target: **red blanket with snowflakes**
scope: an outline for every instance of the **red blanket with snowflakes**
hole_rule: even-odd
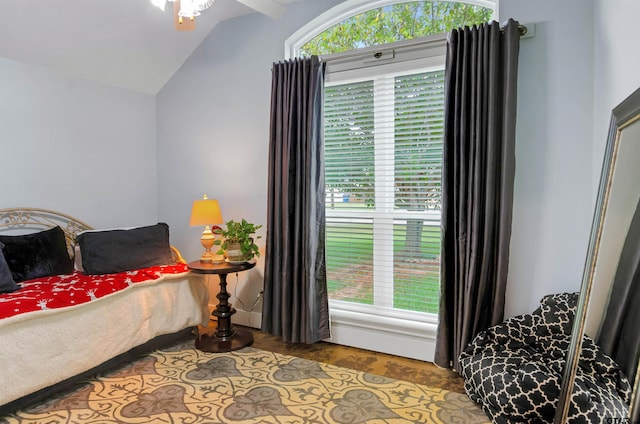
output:
[[[30,280],[21,283],[21,288],[14,292],[0,295],[0,319],[34,311],[67,307],[89,302],[125,289],[136,284],[157,280],[166,275],[185,273],[189,270],[185,264],[157,266],[114,274],[94,275],[88,275],[78,272],[66,275],[60,275]]]

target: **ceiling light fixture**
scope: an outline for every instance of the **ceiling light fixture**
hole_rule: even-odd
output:
[[[195,17],[201,14],[201,12],[209,8],[214,2],[214,0],[169,0],[167,1],[177,3],[176,7],[177,11],[178,24],[183,24],[183,18],[187,18],[191,21],[194,21]],[[164,11],[166,6],[167,0],[150,0],[153,5]]]

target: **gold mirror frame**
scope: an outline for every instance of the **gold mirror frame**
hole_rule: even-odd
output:
[[[610,194],[623,130],[632,124],[640,120],[640,89],[638,89],[615,108],[612,113],[604,156],[601,176],[594,213],[590,238],[581,285],[568,353],[562,381],[560,395],[554,420],[554,424],[564,424],[567,419],[581,351],[583,336],[585,332],[589,302],[593,287],[599,252]],[[629,409],[629,421],[623,422],[638,422],[638,373],[634,376],[628,376],[630,380],[634,378],[633,392]],[[636,163],[640,163],[640,158],[632,158]]]

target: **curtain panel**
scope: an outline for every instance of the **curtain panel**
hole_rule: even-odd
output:
[[[515,132],[518,55],[520,34],[518,22],[510,19],[502,30],[497,22],[454,30],[449,35],[447,42],[445,77],[445,118],[442,191],[443,195],[442,216],[441,291],[438,331],[436,341],[435,364],[444,367],[452,367],[459,372],[459,355],[478,332],[503,321],[504,300],[507,278],[512,215],[513,187],[515,168]]]
[[[314,343],[330,336],[328,301],[325,260],[325,195],[323,121],[324,65],[317,56],[274,63],[272,72],[271,119],[270,126],[267,229],[265,263],[264,301],[262,324],[263,331],[282,337],[283,341],[298,343]]]

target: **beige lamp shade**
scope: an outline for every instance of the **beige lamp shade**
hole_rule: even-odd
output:
[[[193,203],[190,221],[190,226],[206,226],[218,224],[222,224],[223,221],[218,201],[214,199],[208,199],[205,194],[205,199],[193,201]]]
[[[213,199],[208,199],[205,194],[203,200],[197,200],[193,202],[192,210],[190,220],[190,226],[206,226],[201,237],[201,243],[205,250],[199,261],[206,263],[222,262],[223,258],[218,255],[214,255],[211,250],[215,242],[215,236],[211,230],[210,225],[220,224],[224,223],[222,217],[218,201]]]

